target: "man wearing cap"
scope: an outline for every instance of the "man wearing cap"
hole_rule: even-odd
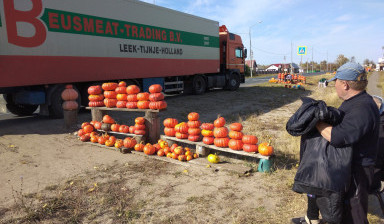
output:
[[[378,149],[379,119],[379,110],[373,99],[365,90],[368,83],[365,69],[359,64],[352,62],[348,62],[339,68],[334,78],[328,81],[335,81],[335,88],[338,96],[344,101],[338,109],[344,113],[343,121],[340,124],[333,126],[323,122],[318,122],[316,127],[323,137],[330,142],[330,144],[336,147],[351,146],[353,151],[351,184],[346,194],[344,212],[343,223],[350,224],[356,223],[360,224],[364,223],[368,223],[367,217],[368,203],[368,191],[372,182],[373,176],[373,170]]]

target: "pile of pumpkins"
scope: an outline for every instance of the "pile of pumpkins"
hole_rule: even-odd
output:
[[[109,115],[104,115],[102,119],[102,121],[93,121],[89,122],[89,124],[93,125],[94,129],[99,130],[101,130],[107,132],[111,131],[113,132],[128,133],[138,135],[145,135],[146,133],[145,118],[143,117],[136,117],[135,120],[135,125],[130,126],[128,125],[115,123],[117,122]]]
[[[162,86],[158,84],[154,84],[149,87],[149,92],[140,92],[140,88],[136,85],[131,85],[127,86],[126,82],[122,81],[118,83],[112,82],[103,83],[100,87],[100,85],[90,86],[88,90],[89,107],[102,107],[115,108],[142,109],[164,109],[167,107],[167,103],[164,100],[164,95],[162,92]]]
[[[163,121],[164,127],[164,134],[171,137],[175,137],[181,139],[187,139],[194,142],[201,141],[208,145],[214,144],[215,146],[223,148],[229,148],[237,151],[242,150],[251,153],[259,153],[265,156],[272,156],[274,149],[269,142],[265,142],[258,145],[258,138],[253,135],[246,135],[242,133],[243,127],[241,123],[233,123],[229,125],[229,130],[225,126],[226,122],[225,118],[220,116],[212,123],[202,123],[199,119],[199,114],[195,112],[188,113],[188,122],[184,122],[178,123],[178,120],[174,118],[167,118]]]
[[[143,142],[138,143],[135,138],[127,137],[124,139],[120,139],[108,134],[107,132],[103,134],[99,134],[96,129],[93,121],[82,123],[81,127],[82,128],[78,130],[77,134],[80,140],[84,142],[90,141],[90,142],[99,144],[107,146],[113,148],[120,149],[123,153],[128,152],[128,149],[132,149],[136,151],[142,152],[147,155],[156,155],[161,157],[164,156],[181,161],[189,161],[199,157],[197,153],[192,152],[190,148],[181,146],[174,144],[170,146],[168,144],[166,141],[160,139],[156,144],[145,143]]]

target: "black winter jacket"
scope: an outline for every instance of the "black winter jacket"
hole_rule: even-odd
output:
[[[346,192],[349,186],[351,174],[352,148],[348,147],[336,148],[320,135],[315,126],[318,121],[323,121],[332,125],[336,125],[342,118],[342,113],[334,107],[327,107],[323,101],[319,101],[306,97],[302,98],[303,104],[287,122],[286,128],[289,133],[294,136],[301,136],[300,155],[300,162],[298,170],[296,174],[293,189],[296,192],[324,196],[328,196],[332,193],[341,193]]]

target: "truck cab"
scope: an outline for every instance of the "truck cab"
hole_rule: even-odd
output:
[[[239,87],[240,83],[244,83],[245,78],[244,74],[245,70],[245,64],[246,52],[240,36],[229,32],[225,25],[221,25],[219,29],[220,51],[220,68],[222,72],[227,73],[232,77],[227,78],[228,82],[227,81],[227,86],[231,89],[236,89]]]

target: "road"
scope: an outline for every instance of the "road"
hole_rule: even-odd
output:
[[[277,75],[269,75],[271,76],[255,77],[251,78],[247,78],[245,81],[245,83],[241,84],[240,87],[247,87],[252,86],[256,84],[267,82],[268,82],[269,79],[273,78],[277,78]],[[307,77],[309,76],[313,76],[325,74],[324,72],[319,72],[315,73],[303,73],[303,75]]]

